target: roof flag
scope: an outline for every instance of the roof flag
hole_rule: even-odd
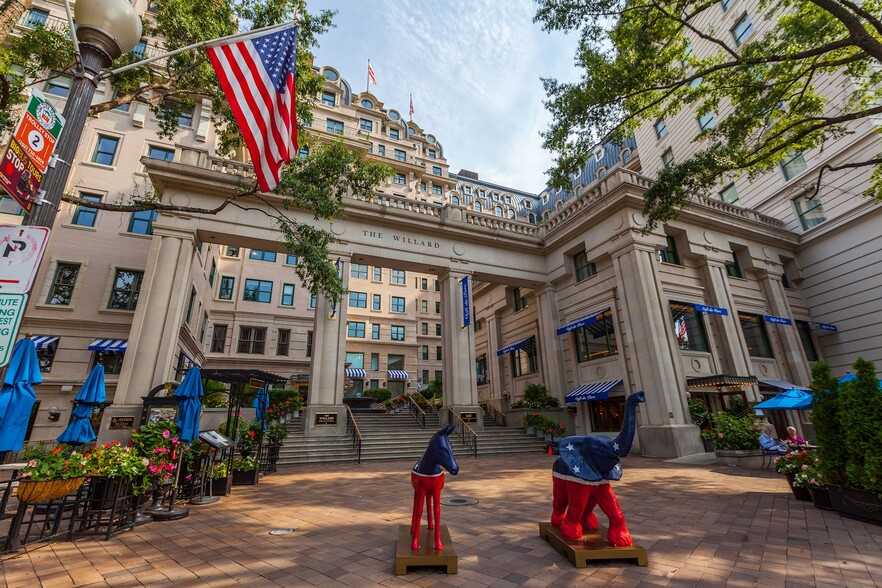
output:
[[[377,85],[377,83],[374,71],[371,66],[370,59],[368,59],[368,88],[370,84]]]

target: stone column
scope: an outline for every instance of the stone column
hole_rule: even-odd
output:
[[[767,325],[767,328],[777,329],[784,356],[786,367],[789,371],[788,377],[792,383],[803,386],[810,386],[812,379],[809,364],[795,325]],[[776,316],[792,318],[792,312],[782,283],[781,276],[764,270],[758,270],[757,274],[770,308],[770,312]]]
[[[501,358],[496,355],[499,348],[499,324],[496,313],[494,313],[486,317],[487,343],[488,341],[487,354],[488,375],[491,388],[491,396],[500,398],[503,412],[507,411],[510,400],[506,400],[503,395],[505,391],[503,390],[502,365]]]
[[[344,372],[347,326],[347,313],[348,307],[344,296],[336,305],[320,293],[317,297],[314,320],[313,352],[310,367],[310,381],[307,407],[304,413],[305,421],[305,433],[310,436],[340,435],[345,433],[347,414],[342,402],[346,378]],[[346,254],[334,254],[333,258],[338,264],[338,271],[342,278],[344,290],[348,289],[350,270],[350,256]],[[330,415],[336,415],[336,423],[329,424],[335,418]]]
[[[725,365],[721,366],[720,373],[742,376],[751,375],[752,370],[747,347],[741,329],[736,306],[729,284],[724,263],[717,260],[705,259],[704,273],[708,304],[724,308],[730,313],[726,316],[712,315],[707,317],[714,326],[714,332],[720,339],[720,346]]]
[[[441,283],[443,365],[442,378],[445,405],[468,421],[465,415],[474,415],[475,420],[468,425],[477,430],[483,429],[482,412],[478,403],[477,387],[475,371],[474,333],[473,326],[463,327],[463,302],[461,280],[468,276],[470,284],[468,299],[474,321],[474,309],[472,295],[474,284],[472,275],[464,271],[448,270],[439,276]]]
[[[133,426],[138,426],[143,405],[142,398],[155,386],[173,378],[174,359],[188,293],[191,289],[190,270],[195,249],[196,231],[155,227],[127,345],[126,354],[112,406],[106,409],[99,437],[100,442],[122,439],[125,435],[107,429],[112,416],[135,416]]]
[[[624,325],[623,341],[631,346],[630,355],[632,359],[630,369],[636,389],[645,391],[646,403],[640,406],[640,424],[638,431],[640,446],[645,455],[673,457],[698,453],[703,450],[698,430],[691,422],[685,400],[685,377],[682,370],[674,366],[671,358],[679,358],[679,352],[672,348],[671,320],[657,271],[657,253],[652,245],[632,242],[613,252],[618,290],[621,294],[622,307],[620,324]]]
[[[549,283],[535,291],[538,304],[538,325],[540,336],[540,362],[543,379],[550,394],[558,398],[562,403],[567,392],[564,374],[563,354],[560,338],[555,331],[560,325],[555,289]]]

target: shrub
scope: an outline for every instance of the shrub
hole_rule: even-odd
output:
[[[845,465],[848,452],[840,419],[840,387],[837,379],[832,376],[828,365],[821,360],[812,367],[813,382],[811,387],[813,395],[811,418],[815,436],[815,441],[818,446],[817,453],[820,463],[819,467],[824,479],[833,484],[839,485],[844,482]]]
[[[511,409],[524,408],[533,408],[537,409],[548,408],[555,408],[559,406],[559,402],[557,398],[548,395],[546,387],[541,384],[530,383],[526,386],[522,398],[518,401],[511,404]]]
[[[840,395],[840,425],[844,434],[846,450],[845,474],[849,485],[882,495],[882,447],[880,447],[880,423],[882,423],[882,398],[873,363],[859,357],[853,366],[856,378],[843,386]]]
[[[694,424],[700,427],[709,425],[710,417],[708,407],[704,400],[693,398],[688,401],[688,408],[691,417]]]
[[[256,469],[257,463],[255,458],[251,456],[247,457],[238,457],[233,460],[232,465],[232,471],[252,471]]]
[[[274,423],[269,425],[266,433],[269,443],[280,444],[288,435],[288,427],[280,423]]]
[[[390,399],[392,395],[391,391],[385,388],[368,388],[363,391],[363,396],[372,398],[378,403],[382,403]]]
[[[728,450],[743,450],[756,449],[760,447],[758,440],[761,433],[761,426],[755,423],[752,416],[737,417],[724,413],[717,413],[712,417],[714,432],[713,441],[715,449]]]
[[[204,395],[202,403],[204,408],[214,408],[227,407],[229,403],[229,396],[226,391],[224,384],[220,382],[212,380],[206,380],[204,384]]]
[[[525,427],[536,429],[541,427],[543,423],[544,417],[543,415],[533,412],[524,416],[524,423]]]

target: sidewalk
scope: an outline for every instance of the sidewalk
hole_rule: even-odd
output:
[[[56,543],[0,561],[0,587],[124,586],[408,586],[640,586],[882,586],[882,528],[846,519],[793,499],[783,478],[774,473],[745,471],[729,467],[682,465],[641,457],[626,457],[624,480],[615,486],[633,538],[649,551],[649,567],[614,562],[577,569],[538,537],[537,523],[550,517],[552,457],[541,455],[460,459],[461,475],[447,478],[442,498],[472,497],[481,501],[475,506],[443,506],[441,522],[449,527],[459,558],[459,575],[424,570],[396,578],[393,569],[397,525],[409,524],[412,495],[409,479],[410,461],[349,466],[342,472],[328,466],[266,476],[257,487],[235,487],[233,495],[216,504],[191,508],[191,516],[178,522],[152,523],[105,542],[89,539]],[[292,535],[270,536],[269,531],[283,526],[297,529]]]

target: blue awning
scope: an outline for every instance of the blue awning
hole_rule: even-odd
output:
[[[572,331],[576,329],[596,323],[604,314],[610,310],[610,307],[599,312],[564,326],[556,330],[556,335],[561,335]]]
[[[351,378],[364,379],[366,376],[365,370],[357,368],[347,368],[345,371],[347,377]]]
[[[759,383],[763,384],[783,390],[789,390],[794,389],[803,391],[807,392],[811,392],[809,388],[803,386],[799,386],[786,381],[770,379],[758,379]]]
[[[409,375],[407,371],[401,370],[388,370],[388,378],[398,380],[404,380],[408,379]]]
[[[526,345],[530,341],[535,338],[533,334],[527,337],[509,345],[497,351],[497,356],[501,356],[516,350],[520,349]]]
[[[565,403],[569,403],[598,400],[609,398],[609,391],[617,385],[621,383],[623,379],[611,380],[613,381],[598,382],[581,386],[566,395],[565,399]]]
[[[34,344],[36,349],[42,349],[47,347],[55,343],[59,340],[59,337],[53,336],[38,335],[30,337],[30,338]]]
[[[811,393],[803,390],[792,389],[781,393],[768,400],[762,402],[754,406],[754,409],[767,410],[807,410],[811,409],[813,397]]]
[[[93,351],[116,352],[126,352],[127,340],[103,339],[97,339],[89,345],[88,350]]]

